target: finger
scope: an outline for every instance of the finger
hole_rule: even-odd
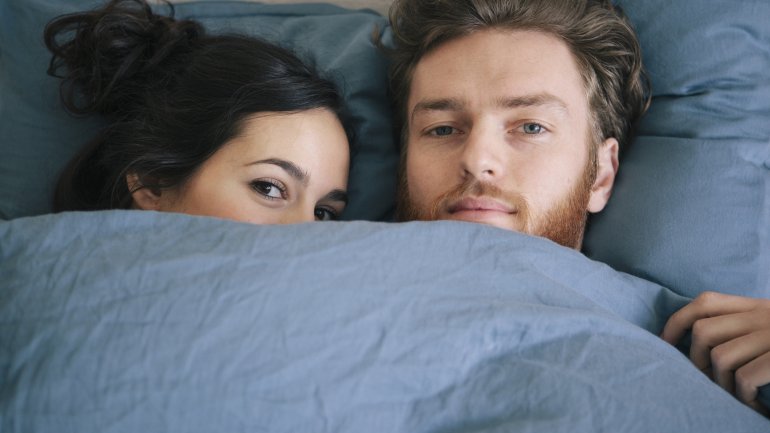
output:
[[[769,415],[768,408],[764,407],[757,399],[759,387],[770,383],[770,352],[762,355],[741,367],[735,372],[736,394],[737,398],[765,415]]]
[[[770,353],[770,329],[763,329],[728,341],[713,348],[711,352],[711,362],[714,380],[723,388],[732,393],[735,393],[735,380],[734,376],[739,369],[767,353]]]
[[[740,337],[747,336],[760,330],[770,329],[770,310],[761,309],[748,312],[725,315],[697,320],[692,327],[692,341],[690,349],[690,358],[698,368],[703,369],[717,358],[722,364],[717,366],[715,370],[734,369],[766,351],[762,339],[756,336],[748,340],[740,340]],[[755,348],[753,354],[751,348]]]
[[[692,328],[693,324],[698,320],[709,317],[742,312],[752,310],[760,306],[766,306],[770,307],[770,300],[750,298],[723,294],[715,292],[704,292],[687,305],[676,312],[671,316],[664,327],[661,337],[671,344],[676,344],[688,330]]]
[[[718,385],[729,393],[735,395],[736,393],[736,388],[734,375],[734,371],[721,371],[715,368],[713,370],[713,379]]]

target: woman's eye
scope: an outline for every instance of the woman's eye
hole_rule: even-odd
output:
[[[541,125],[536,123],[527,123],[522,126],[522,128],[524,133],[527,134],[536,135],[544,132],[545,128]]]
[[[315,221],[330,221],[337,220],[339,217],[337,213],[334,210],[326,208],[320,207],[314,210]]]
[[[266,198],[271,199],[278,199],[285,198],[285,188],[276,182],[270,181],[261,180],[257,181],[253,181],[250,186],[258,193]]]
[[[453,127],[449,126],[440,126],[435,128],[430,131],[431,135],[438,136],[447,136],[452,134],[455,130]]]

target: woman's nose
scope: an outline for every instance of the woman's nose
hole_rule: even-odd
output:
[[[282,221],[283,224],[293,224],[309,222],[315,222],[315,207],[313,206],[308,210],[306,206],[302,206],[298,204],[298,205],[290,209],[287,209],[283,216]]]

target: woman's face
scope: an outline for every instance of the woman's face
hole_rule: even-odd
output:
[[[261,113],[245,121],[243,133],[223,146],[198,169],[188,181],[179,187],[152,192],[145,188],[134,191],[133,196],[135,205],[140,208],[218,217],[257,224],[284,224],[337,219],[344,208],[347,200],[346,189],[349,164],[349,146],[345,132],[336,115],[325,109],[316,109],[293,113]]]

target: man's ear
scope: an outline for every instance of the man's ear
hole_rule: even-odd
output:
[[[130,173],[126,175],[127,186],[133,201],[132,207],[135,208],[145,210],[160,210],[160,191],[156,191],[152,188],[148,188],[143,185],[140,180],[138,174],[134,173]]]
[[[619,162],[618,156],[619,152],[619,146],[618,141],[614,138],[608,138],[597,148],[597,175],[591,190],[587,211],[592,213],[596,213],[603,210],[611,195],[612,190],[616,174],[618,170]]]

